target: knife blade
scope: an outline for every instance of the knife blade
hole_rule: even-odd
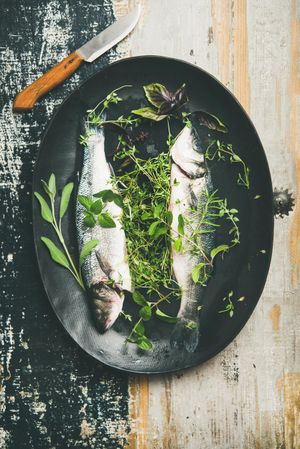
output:
[[[74,73],[84,61],[90,63],[110,49],[128,35],[134,28],[138,22],[141,10],[139,4],[127,14],[118,20],[64,59],[40,77],[19,93],[17,95],[13,103],[13,112],[19,112],[28,111],[32,109],[38,99],[57,86]]]

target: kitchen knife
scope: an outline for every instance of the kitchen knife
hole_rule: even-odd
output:
[[[15,99],[13,105],[13,111],[18,112],[27,111],[32,109],[37,100],[61,83],[67,78],[73,74],[84,61],[89,62],[93,61],[119,42],[131,32],[137,23],[140,15],[140,6],[138,5],[125,16],[122,17],[114,23],[71,54],[60,62],[18,94]]]

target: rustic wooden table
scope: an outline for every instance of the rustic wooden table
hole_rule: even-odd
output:
[[[300,205],[297,201],[293,214],[276,221],[273,261],[264,293],[252,317],[237,338],[220,354],[202,366],[180,374],[150,377],[125,375],[103,367],[83,353],[66,334],[51,309],[40,281],[33,248],[31,214],[31,179],[40,137],[54,110],[81,81],[113,60],[129,55],[158,54],[182,58],[207,70],[218,78],[237,96],[252,118],[264,145],[275,186],[288,188],[296,194],[300,181],[300,1],[294,0],[142,0],[142,18],[132,35],[93,64],[84,66],[70,79],[40,102],[31,114],[13,115],[11,108],[13,96],[27,83],[132,7],[134,2],[130,0],[2,0],[0,22],[0,170],[1,206],[0,210],[1,286],[1,390],[0,449],[54,449],[79,448],[114,449],[126,447],[135,449],[300,449],[300,295]]]

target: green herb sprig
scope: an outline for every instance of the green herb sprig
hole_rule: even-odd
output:
[[[209,145],[206,150],[205,155],[206,159],[212,161],[212,160],[225,161],[228,156],[230,162],[240,164],[242,167],[242,173],[238,173],[238,177],[237,181],[238,185],[245,186],[248,190],[250,187],[250,180],[249,178],[250,170],[242,159],[233,149],[232,144],[226,144],[218,140],[213,140]]]
[[[75,263],[66,244],[62,230],[62,220],[67,212],[74,185],[72,182],[65,185],[62,191],[59,207],[58,215],[56,217],[55,202],[57,196],[56,179],[54,174],[52,173],[47,183],[46,181],[42,180],[42,186],[50,202],[50,206],[45,198],[38,192],[34,192],[34,194],[40,204],[41,216],[45,221],[51,225],[55,232],[61,249],[49,238],[45,236],[41,236],[41,240],[47,248],[51,257],[54,262],[70,271],[80,286],[85,290],[81,269],[86,258],[95,247],[99,244],[99,240],[91,240],[84,245],[79,256],[78,264]]]

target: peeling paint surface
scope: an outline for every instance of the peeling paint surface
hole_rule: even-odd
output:
[[[31,207],[31,183],[33,168],[41,136],[55,109],[70,92],[83,80],[119,56],[115,48],[91,65],[86,64],[72,77],[38,103],[31,114],[12,114],[11,107],[13,98],[19,90],[102,29],[114,21],[115,15],[111,2],[107,0],[88,1],[60,0],[2,0],[1,5],[0,31],[0,171],[1,208],[0,213],[0,269],[1,315],[0,345],[1,349],[0,428],[0,449],[11,449],[122,448],[128,432],[127,407],[127,377],[102,367],[80,350],[64,331],[51,309],[40,281],[33,245]]]
[[[7,449],[119,449],[285,449],[300,449],[300,374],[299,205],[299,91],[299,30],[300,0],[170,0],[140,0],[142,15],[133,35],[91,65],[83,65],[77,73],[39,102],[31,114],[12,115],[11,101],[20,89],[129,9],[139,0],[2,0],[0,22],[0,181],[1,198],[0,219],[0,289],[1,293],[0,362],[0,448]],[[263,295],[252,317],[237,338],[221,353],[203,365],[183,373],[160,376],[126,376],[103,367],[83,353],[66,334],[51,310],[41,284],[33,248],[31,213],[31,178],[40,138],[55,109],[70,92],[97,69],[120,56],[159,54],[183,59],[204,68],[223,82],[238,98],[251,116],[264,145],[275,186],[287,188],[296,193],[296,209],[286,218],[275,222],[275,242],[271,269]]]

